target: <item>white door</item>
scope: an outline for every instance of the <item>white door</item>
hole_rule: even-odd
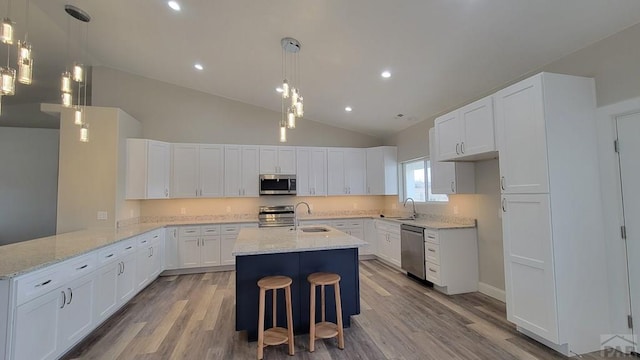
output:
[[[66,304],[60,311],[59,320],[59,333],[60,331],[59,343],[60,349],[65,349],[81,339],[90,332],[93,326],[94,292],[95,280],[94,275],[90,274],[67,284],[66,289]]]
[[[148,145],[147,172],[147,198],[151,199],[164,198],[169,198],[170,169],[169,165],[170,161],[170,146],[166,143],[155,141],[149,141]]]
[[[274,174],[278,173],[278,150],[276,146],[260,146],[260,174]]]
[[[224,151],[224,195],[227,197],[236,197],[241,196],[241,186],[242,188],[241,179],[241,146],[225,146]]]
[[[198,145],[194,144],[172,144],[172,189],[171,198],[193,198],[199,196],[198,169]]]
[[[201,266],[216,266],[220,265],[220,235],[208,235],[202,237],[200,249],[201,262]]]
[[[242,196],[249,197],[259,197],[259,151],[258,147],[248,146],[243,146],[242,151],[241,168]]]
[[[328,195],[343,195],[347,194],[345,178],[345,153],[344,149],[328,149],[327,161]]]
[[[278,172],[282,174],[296,174],[296,152],[294,147],[278,147]]]
[[[549,189],[546,140],[542,82],[541,75],[526,80],[500,91],[495,95],[496,105],[496,122],[499,141],[499,163],[503,193],[548,193]]]
[[[431,155],[431,158],[438,161],[453,159],[459,156],[460,152],[460,140],[461,129],[457,111],[455,111],[440,117],[435,120],[435,135],[438,140],[438,147],[437,147],[434,155]]]
[[[201,241],[200,237],[183,237],[179,239],[179,246],[180,268],[187,268],[200,266],[200,248]]]
[[[199,162],[200,184],[200,197],[222,197],[224,192],[223,185],[224,175],[223,177],[224,151],[224,147],[221,145],[201,145],[200,148]]]
[[[505,277],[507,316],[508,320],[525,329],[530,331],[547,340],[558,343],[558,329],[555,280],[553,258],[553,243],[551,229],[549,194],[534,194],[512,195],[502,196],[503,219],[503,240],[505,267]]]
[[[58,329],[59,317],[59,310],[63,305],[65,297],[62,292],[62,287],[21,305],[17,309],[15,322],[14,341],[15,347],[13,351],[14,355],[13,359],[32,359],[36,360],[49,359],[53,359],[58,351],[59,335]]]
[[[364,195],[366,192],[366,154],[365,149],[357,148],[345,150],[345,178],[347,189],[347,193],[350,195]]]
[[[640,292],[640,262],[636,259],[640,258],[640,186],[640,167],[638,167],[638,154],[640,154],[640,113],[617,118],[617,132],[619,143],[619,155],[624,215],[624,222],[626,229],[626,237],[630,291],[631,311],[634,318],[634,327],[632,332],[636,335],[640,334]],[[636,343],[636,353],[638,348]]]
[[[136,292],[136,252],[131,252],[126,255],[122,255],[121,262],[120,262],[122,267],[117,283],[118,288],[117,290],[120,305],[126,302],[134,296]]]
[[[463,156],[485,153],[495,151],[494,124],[493,97],[491,96],[470,104],[460,109],[459,114],[463,132],[460,150]]]
[[[324,148],[311,148],[311,163],[310,168],[311,172],[310,179],[310,184],[312,195],[317,196],[323,196],[327,195],[327,150]]]

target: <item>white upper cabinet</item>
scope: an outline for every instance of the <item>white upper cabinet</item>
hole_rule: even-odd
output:
[[[305,147],[298,147],[296,150],[296,183],[298,196],[327,196],[327,148]]]
[[[169,197],[170,171],[170,144],[158,141],[143,139],[127,139],[127,150],[126,195],[126,199],[160,199]]]
[[[328,195],[364,195],[366,182],[366,154],[365,149],[359,148],[328,148],[327,170],[328,176]]]
[[[440,162],[431,157],[430,161],[431,191],[434,194],[450,194],[475,193],[475,164],[468,162]],[[435,128],[429,129],[429,140],[430,154],[434,154],[438,145],[438,141],[435,137]]]
[[[223,179],[224,145],[176,144],[172,144],[172,187],[171,198],[223,197]]]
[[[438,146],[432,159],[436,159],[440,161],[457,160],[471,161],[497,157],[496,151],[494,123],[493,97],[489,96],[440,117],[435,120],[436,137],[438,141]]]
[[[255,197],[259,196],[259,150],[257,146],[227,145],[224,148],[224,195],[227,197]]]
[[[543,99],[542,76],[537,76],[525,80],[500,91],[496,95],[496,120],[498,132],[500,159],[501,186],[503,193],[549,193],[549,181],[547,161],[547,146],[545,130],[545,113]]]
[[[398,191],[398,186],[397,148],[394,146],[383,146],[366,149],[366,179],[367,183],[366,192],[367,195],[397,195]]]
[[[260,146],[260,174],[287,174],[291,175],[296,173],[296,147],[276,146]]]

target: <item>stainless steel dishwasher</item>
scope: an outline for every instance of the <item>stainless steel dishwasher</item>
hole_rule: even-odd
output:
[[[401,268],[419,279],[426,280],[425,261],[424,228],[405,224],[401,224]]]

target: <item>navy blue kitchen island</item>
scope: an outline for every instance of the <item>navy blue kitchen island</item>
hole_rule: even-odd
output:
[[[341,278],[340,284],[344,327],[350,327],[350,316],[360,314],[358,248],[366,242],[327,226],[327,232],[317,233],[305,233],[300,230],[292,230],[285,228],[242,229],[239,235],[233,252],[236,257],[236,331],[247,331],[249,342],[257,339],[259,292],[257,283],[260,278],[273,275],[283,275],[292,278],[292,303],[294,330],[295,335],[308,333],[309,329],[310,286],[306,279],[308,275],[315,272],[330,272],[339,274]],[[327,321],[336,321],[333,287],[326,287],[326,311]],[[286,318],[284,292],[279,290],[277,300],[277,322],[279,326],[286,326]],[[265,329],[272,326],[272,297],[270,293],[266,297]],[[316,291],[318,305],[316,319],[320,319],[320,292]]]

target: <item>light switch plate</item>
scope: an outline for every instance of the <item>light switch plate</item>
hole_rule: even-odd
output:
[[[107,220],[108,218],[108,212],[106,211],[98,211],[97,214],[97,220]]]

